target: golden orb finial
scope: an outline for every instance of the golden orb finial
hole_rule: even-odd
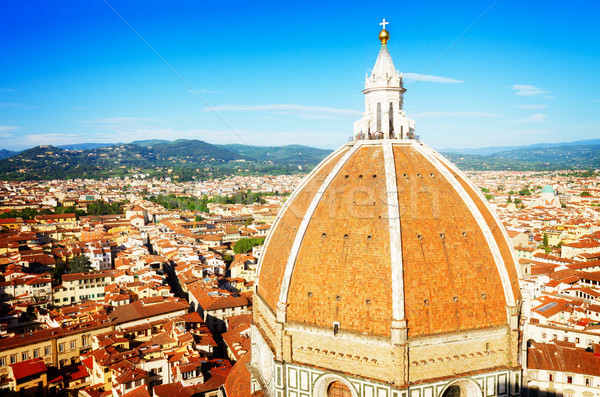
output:
[[[388,40],[390,36],[388,31],[384,29],[379,33],[379,38],[382,44],[382,45],[386,45]]]
[[[382,45],[386,45],[388,40],[390,36],[388,31],[386,29],[386,25],[390,23],[388,22],[386,22],[385,18],[384,18],[382,23],[379,24],[382,26],[382,30],[379,34],[379,38],[382,44]]]

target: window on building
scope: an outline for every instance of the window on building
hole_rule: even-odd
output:
[[[554,380],[554,374],[551,373],[547,376],[549,376],[548,380],[551,382],[555,381]]]
[[[28,359],[28,354],[29,353],[25,352],[23,353],[22,354],[22,361],[24,361]]]
[[[542,339],[546,339],[547,338],[547,334],[545,333],[546,332],[542,333]]]
[[[33,356],[34,358],[38,358],[39,356],[39,349],[35,349],[37,350],[33,350]]]
[[[87,346],[88,345],[87,340],[88,342],[88,338],[87,336],[83,336],[82,339],[82,344],[83,346]]]
[[[585,386],[590,387],[592,386],[591,378],[585,378]]]
[[[10,359],[10,363],[13,364],[17,362],[17,355],[15,354],[16,355],[11,355]]]
[[[558,338],[559,337],[555,334],[553,334],[553,340],[557,340]]]
[[[567,378],[567,382],[568,384],[572,384],[573,382],[573,377],[568,375]]]
[[[5,357],[1,357],[3,358],[0,358],[0,367],[2,367],[6,365],[6,361]]]
[[[580,343],[580,338],[576,337],[578,338],[575,338],[575,343]]]
[[[65,350],[65,345],[66,344],[62,343],[60,344],[59,345],[59,352],[64,352]]]
[[[49,355],[50,353],[50,347],[45,347],[44,349],[44,353],[45,355]]]
[[[569,340],[568,336],[565,336],[564,339],[565,342],[568,342]]]

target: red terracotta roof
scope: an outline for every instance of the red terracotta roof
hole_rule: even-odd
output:
[[[47,368],[43,359],[39,358],[32,359],[9,365],[13,369],[14,378],[17,380],[25,378],[33,375],[40,374],[47,371]]]
[[[250,373],[247,368],[247,365],[250,361],[250,354],[246,354],[234,365],[224,385],[227,397],[248,397],[251,393],[250,385],[251,383],[251,378]]]
[[[142,385],[123,395],[122,397],[152,397],[149,393],[146,385]]]
[[[530,369],[535,369],[591,375],[596,376],[600,376],[600,357],[592,352],[587,352],[585,349],[562,345],[539,343],[533,342],[528,350],[527,359],[527,367]]]

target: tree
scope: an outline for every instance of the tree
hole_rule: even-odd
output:
[[[528,196],[532,194],[531,193],[529,189],[528,188],[524,188],[519,191],[519,195],[524,195]]]
[[[544,247],[548,247],[548,238],[547,234],[544,233],[543,237],[543,241],[542,244]]]
[[[485,193],[489,193],[489,189],[488,189],[484,187],[483,188],[482,186],[481,191]]]
[[[195,222],[200,222],[204,220],[204,218],[202,216],[198,215],[196,215],[194,219]]]
[[[492,200],[494,196],[490,194],[486,194],[485,196],[486,200],[490,201]]]
[[[234,258],[230,255],[229,254],[225,254],[223,257],[223,260],[226,264],[228,266],[232,263]]]
[[[264,238],[241,238],[234,244],[233,249],[234,253],[237,254],[250,252],[254,246],[260,245],[264,243]]]
[[[92,270],[91,263],[89,259],[86,255],[80,255],[68,261],[68,269],[67,274],[76,273],[81,273],[86,272]]]
[[[512,203],[512,199],[510,195],[509,194],[507,201],[507,203]]]
[[[581,193],[580,196],[583,197],[588,197],[592,195],[587,191],[585,191]]]

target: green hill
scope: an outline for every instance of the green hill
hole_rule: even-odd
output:
[[[182,181],[231,175],[272,174],[291,174],[305,171],[315,166],[329,151],[307,147],[267,148],[260,148],[255,152],[249,147],[238,147],[234,151],[198,140],[177,140],[172,142],[157,140],[153,141],[142,141],[144,145],[130,144],[108,146],[86,150],[72,151],[50,146],[40,146],[26,150],[9,158],[0,160],[0,180],[34,180],[120,177],[133,174],[144,174],[154,177],[170,177]],[[249,156],[254,152],[258,156]]]
[[[570,169],[600,169],[600,145],[595,144],[591,145],[571,145],[544,147],[526,147],[495,153],[491,155],[480,155],[449,153],[442,154],[462,169],[477,170],[531,170],[536,171]]]
[[[3,159],[11,157],[15,155],[20,152],[4,149],[0,149],[0,160]]]
[[[153,139],[155,140],[144,140],[134,141],[130,143],[133,144],[140,146],[153,146],[157,144],[171,143],[167,140]]]
[[[332,152],[331,150],[321,149],[301,145],[271,146],[255,146],[236,144],[218,145],[225,149],[239,154],[248,158],[252,158],[256,160],[261,159],[264,161],[272,161],[273,163],[303,165],[309,166],[318,164],[323,159]]]
[[[174,141],[153,140],[73,151],[50,146],[40,146],[20,152],[5,151],[10,157],[2,159],[0,154],[0,180],[34,180],[119,177],[135,174],[142,174],[160,178],[169,177],[181,181],[197,180],[234,175],[290,174],[309,171],[332,151],[299,145],[280,146],[215,145],[199,140],[178,140]],[[600,144],[541,147],[525,147],[487,155],[442,153],[460,168],[467,170],[529,170],[538,171],[568,169],[600,169]]]

